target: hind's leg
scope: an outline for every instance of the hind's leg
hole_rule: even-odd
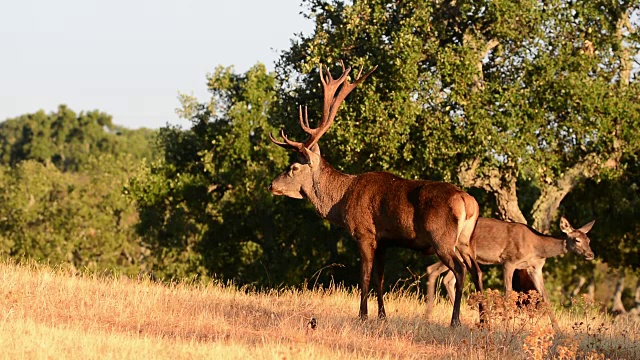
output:
[[[448,270],[444,277],[443,282],[447,292],[448,298],[451,304],[455,303],[454,302],[455,292],[455,286],[456,282],[455,277],[453,273],[449,271]]]
[[[427,317],[430,317],[432,312],[435,301],[435,293],[437,280],[440,275],[444,272],[449,270],[447,266],[440,261],[427,267],[427,312]]]

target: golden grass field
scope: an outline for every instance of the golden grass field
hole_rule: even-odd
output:
[[[613,318],[599,313],[593,305],[578,301],[573,310],[555,310],[561,330],[554,333],[545,312],[533,309],[516,310],[506,298],[496,292],[489,291],[483,296],[488,308],[488,322],[479,326],[477,310],[463,303],[462,328],[449,329],[451,306],[444,302],[436,305],[431,319],[426,318],[424,304],[415,295],[399,292],[386,294],[387,321],[376,320],[376,304],[370,300],[370,320],[363,322],[357,319],[358,297],[356,289],[252,291],[228,285],[162,284],[109,276],[79,275],[67,270],[35,265],[19,265],[2,261],[0,270],[0,359],[351,359],[355,358],[378,359],[561,359],[640,359],[640,324],[630,317]],[[307,326],[311,317],[318,319],[314,330]]]

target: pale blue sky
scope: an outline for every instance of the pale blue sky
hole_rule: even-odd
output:
[[[213,0],[127,0],[24,0],[14,1],[0,0],[0,121],[37,110],[54,111],[58,104],[65,103],[75,111],[99,109],[114,116],[114,123],[132,128],[145,127],[158,128],[168,123],[189,126],[187,121],[179,120],[174,111],[179,105],[177,92],[193,93],[202,100],[207,99],[205,75],[219,65],[234,65],[237,72],[243,72],[259,61],[272,70],[280,51],[286,50],[295,33],[311,34],[313,23],[301,15],[301,0],[233,0],[229,1]]]

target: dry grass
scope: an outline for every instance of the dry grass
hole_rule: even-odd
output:
[[[61,269],[0,263],[0,358],[21,359],[59,358],[70,359],[148,358],[187,359],[237,358],[276,359],[428,358],[495,359],[589,358],[593,359],[640,358],[640,326],[629,319],[612,319],[597,313],[594,306],[584,303],[575,304],[576,311],[557,313],[561,332],[554,332],[545,313],[532,308],[519,311],[503,296],[488,291],[483,297],[488,306],[488,322],[477,325],[477,311],[466,305],[462,311],[463,327],[456,329],[448,328],[451,308],[447,303],[435,306],[432,320],[424,317],[425,305],[413,295],[395,292],[386,297],[389,319],[385,321],[373,320],[362,322],[357,319],[358,298],[352,291],[340,288],[327,290],[305,291],[291,290],[259,292],[216,284],[204,285],[175,284],[169,286],[142,281],[79,275]],[[318,320],[314,330],[307,326],[312,316]],[[372,300],[370,308],[376,310]]]

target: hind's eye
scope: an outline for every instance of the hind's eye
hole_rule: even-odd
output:
[[[292,164],[291,170],[294,171],[294,172],[299,170],[300,166],[296,164],[294,164],[293,166]]]

